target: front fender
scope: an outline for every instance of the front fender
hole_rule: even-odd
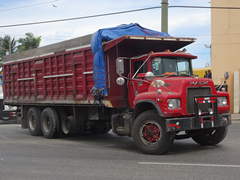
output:
[[[149,107],[149,104],[151,104],[156,110],[158,114],[158,115],[162,117],[163,115],[163,114],[158,104],[158,103],[153,100],[139,100],[136,104],[134,110],[135,108],[134,118],[140,114],[141,113],[147,110],[151,110],[153,109]],[[139,110],[142,110],[140,113]]]

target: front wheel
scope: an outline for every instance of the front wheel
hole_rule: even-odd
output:
[[[152,111],[148,111],[144,112],[138,116],[134,122],[133,127],[133,135],[134,141],[138,148],[147,154],[162,154],[167,151],[168,148],[172,145],[174,138],[175,134],[172,132],[166,132],[166,127],[164,119],[159,116],[156,111],[150,110]]]
[[[226,127],[222,127],[207,129],[203,130],[200,134],[197,135],[192,137],[193,140],[197,143],[201,145],[215,145],[221,142],[226,136],[228,129],[227,125]]]

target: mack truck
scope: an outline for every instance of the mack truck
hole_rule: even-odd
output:
[[[109,132],[110,130],[118,136],[127,136],[132,137],[136,145],[143,153],[152,154],[162,154],[166,152],[176,139],[192,138],[195,142],[201,145],[215,145],[221,142],[226,136],[231,120],[229,94],[220,87],[215,88],[213,80],[193,77],[192,61],[198,57],[179,49],[195,42],[195,38],[178,38],[151,32],[141,27],[136,27],[142,30],[144,34],[122,34],[109,40],[105,35],[98,48],[93,49],[93,39],[96,35],[88,35],[58,43],[19,53],[15,53],[4,57],[3,62],[3,76],[4,104],[18,107],[21,112],[21,128],[27,128],[32,136],[38,136],[42,135],[47,139],[58,138],[64,135],[75,133],[88,132],[96,134]],[[102,50],[102,61],[96,60],[94,56]],[[228,77],[228,73],[224,73],[225,81]]]

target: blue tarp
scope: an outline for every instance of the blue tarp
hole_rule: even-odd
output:
[[[102,41],[109,41],[124,35],[128,35],[149,36],[154,36],[169,37],[170,35],[166,33],[156,31],[145,28],[136,23],[132,24],[133,23],[126,25],[122,25],[115,27],[111,28],[101,29],[96,32],[92,35],[91,42],[91,49],[94,56],[93,74],[95,85],[92,89],[98,89],[105,88],[104,92],[103,90],[103,95],[107,95],[106,84],[106,75],[104,59],[104,55],[101,45],[102,47]]]

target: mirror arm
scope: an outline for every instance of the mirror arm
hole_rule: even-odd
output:
[[[163,85],[162,87],[163,87],[170,92],[168,93],[172,92],[171,91]]]
[[[218,87],[218,90],[219,92],[221,88],[225,82],[225,81]]]

